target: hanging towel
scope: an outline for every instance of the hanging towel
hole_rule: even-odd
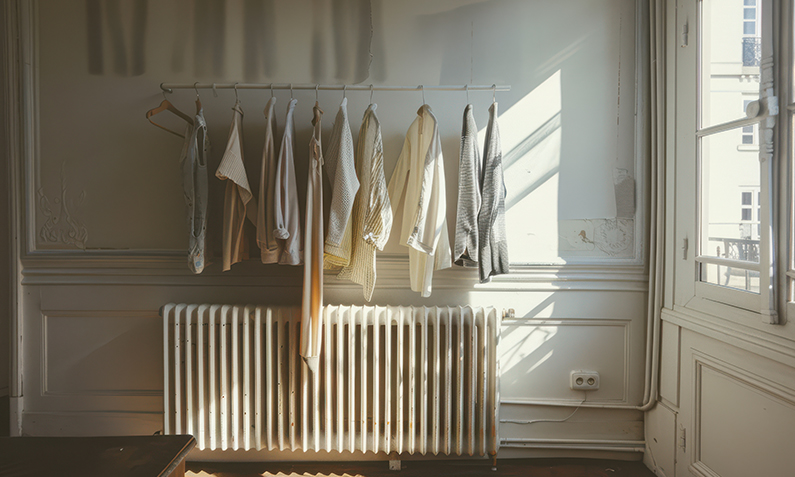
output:
[[[247,207],[253,196],[246,174],[243,159],[242,136],[242,124],[243,112],[238,100],[233,108],[233,118],[226,150],[216,172],[216,177],[227,181],[225,190],[224,203],[223,230],[223,271],[229,270],[231,265],[248,258],[248,246],[243,230],[247,214],[251,214],[253,208],[247,211]]]
[[[356,176],[353,141],[347,115],[347,98],[343,98],[335,120],[328,148],[324,157],[325,162],[324,167],[332,187],[332,193],[328,229],[325,242],[325,269],[336,269],[348,265],[351,252],[351,214],[355,196],[360,184]]]
[[[188,259],[189,269],[195,274],[202,273],[207,261],[206,238],[208,191],[207,157],[210,146],[206,124],[201,108],[195,115],[193,128],[189,125],[185,135],[186,139],[181,160],[181,167],[184,195],[188,211],[187,219],[189,228]]]
[[[465,107],[460,148],[459,175],[454,252],[454,262],[458,265],[466,267],[478,267],[478,214],[481,204],[481,184],[482,164],[478,144],[477,129],[473,113],[473,106],[469,104]]]
[[[275,152],[275,146],[274,133],[276,129],[276,120],[274,112],[275,97],[270,97],[264,111],[266,121],[265,136],[260,177],[256,226],[257,230],[257,240],[260,250],[262,263],[269,264],[278,262],[282,251],[281,244],[274,236],[275,213],[274,202],[274,193],[277,176],[276,172],[277,162]]]
[[[304,272],[300,353],[312,373],[317,372],[321,348],[323,289],[323,220],[323,200],[322,169],[323,159],[321,143],[321,119],[323,112],[316,103],[313,109],[313,135],[310,141],[310,153],[307,189],[304,235]]]
[[[279,264],[292,265],[299,265],[303,263],[303,248],[294,162],[294,122],[293,115],[297,100],[292,98],[288,105],[283,136],[277,161],[274,194],[274,206],[275,214],[274,235],[281,244],[282,250],[279,260]]]
[[[356,169],[360,186],[354,202],[352,218],[353,223],[352,240],[352,250],[350,264],[339,273],[338,278],[348,279],[363,286],[364,299],[371,300],[376,280],[376,250],[382,250],[388,240],[392,224],[392,214],[383,167],[383,148],[380,124],[375,112],[377,105],[371,104],[365,112],[359,134],[356,155]]]
[[[494,102],[489,110],[490,117],[486,132],[484,155],[482,195],[482,204],[478,217],[479,239],[479,271],[481,283],[488,283],[493,275],[505,274],[509,272],[509,266],[506,231],[505,226],[505,203],[506,191],[504,183],[502,164],[502,156],[499,131],[497,120],[497,102]]]
[[[433,271],[451,267],[451,253],[447,228],[444,168],[441,144],[437,121],[429,106],[424,104],[418,111],[418,116],[411,125],[407,133],[402,151],[399,157],[388,187],[393,216],[398,208],[403,204],[403,214],[401,225],[400,243],[409,247],[409,258],[411,290],[420,292],[423,297],[430,297]]]

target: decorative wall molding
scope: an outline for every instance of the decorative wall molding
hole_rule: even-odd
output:
[[[61,185],[60,194],[51,199],[46,194],[42,186],[37,189],[38,205],[41,213],[45,219],[38,233],[38,237],[42,242],[63,245],[71,245],[80,249],[85,250],[88,237],[88,231],[86,227],[77,217],[73,216],[74,210],[80,206],[87,195],[85,190],[78,193],[76,199],[70,196],[67,189],[66,176],[66,165],[64,161],[61,168]]]
[[[771,328],[770,334],[750,326],[746,326],[717,317],[676,306],[674,310],[666,308],[662,309],[662,319],[676,325],[722,342],[744,349],[789,366],[795,367],[795,342],[773,331],[781,331],[781,327]]]
[[[702,430],[702,403],[703,377],[705,372],[712,372],[730,380],[738,386],[744,387],[767,398],[789,406],[795,414],[795,390],[782,384],[771,380],[757,373],[739,367],[703,352],[694,350],[692,356],[693,373],[692,378],[692,394],[694,398],[691,411],[692,421],[692,437],[688,442],[692,440],[693,446],[691,453],[689,469],[696,474],[705,477],[721,477],[702,460],[701,448]]]
[[[580,401],[570,401],[558,399],[531,399],[501,395],[500,402],[513,405],[556,405],[562,402],[567,402],[576,406],[582,404],[584,408],[589,404],[595,407],[606,404],[624,407],[629,405],[631,364],[631,320],[606,319],[592,319],[572,318],[568,319],[556,318],[523,318],[519,319],[505,319],[502,323],[503,328],[513,326],[527,326],[531,327],[550,326],[593,327],[623,327],[623,364],[624,370],[622,388],[623,395],[620,400],[610,399],[594,399],[584,403]]]
[[[189,273],[183,252],[165,251],[147,254],[83,253],[79,255],[42,251],[26,255],[23,261],[23,285],[128,285],[132,284],[174,286],[255,286],[302,287],[303,267],[264,265],[254,260],[235,265],[231,272],[222,272],[211,265],[200,276]],[[511,274],[494,277],[489,284],[479,284],[478,271],[456,267],[434,273],[434,289],[450,289],[464,291],[613,291],[647,292],[648,277],[643,266],[624,265],[607,267],[602,265],[546,265],[530,266],[512,266]],[[410,289],[408,256],[385,255],[379,257],[377,263],[377,289]],[[361,289],[356,283],[337,279],[335,274],[326,272],[324,286],[329,290],[348,290]]]
[[[76,319],[85,318],[99,318],[112,320],[129,319],[155,319],[160,321],[160,317],[157,311],[122,310],[41,310],[41,338],[40,342],[41,356],[39,361],[40,395],[44,397],[87,396],[134,397],[148,396],[162,398],[162,387],[155,389],[96,389],[74,392],[52,390],[50,385],[49,372],[51,362],[50,355],[51,341],[49,328],[53,320],[68,318]]]

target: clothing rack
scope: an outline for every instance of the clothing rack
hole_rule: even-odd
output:
[[[395,91],[410,92],[439,91],[458,91],[462,92],[477,91],[507,92],[511,90],[511,85],[432,85],[402,86],[380,85],[364,85],[360,84],[350,85],[296,84],[286,83],[205,83],[196,82],[192,84],[188,83],[161,83],[160,87],[164,93],[173,93],[174,89],[246,89],[303,90],[366,91]]]

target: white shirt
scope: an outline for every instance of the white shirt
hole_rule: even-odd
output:
[[[411,125],[406,135],[404,145],[391,178],[388,188],[393,214],[403,205],[403,216],[401,221],[400,243],[409,247],[411,290],[420,292],[423,297],[431,296],[432,271],[451,267],[451,253],[447,228],[444,165],[440,138],[437,121],[428,105],[423,105],[418,111],[418,116]]]
[[[282,244],[275,239],[274,232],[275,216],[274,197],[276,178],[276,170],[277,160],[275,152],[275,144],[274,133],[276,129],[276,120],[274,112],[275,97],[271,97],[266,106],[264,112],[266,119],[265,138],[262,157],[258,199],[258,211],[256,224],[257,230],[257,240],[260,251],[262,263],[277,263],[282,252]]]
[[[288,105],[284,132],[277,161],[274,197],[275,220],[274,229],[274,236],[281,241],[283,249],[279,260],[279,264],[298,265],[303,264],[303,248],[294,162],[294,122],[293,115],[297,100],[292,98]]]

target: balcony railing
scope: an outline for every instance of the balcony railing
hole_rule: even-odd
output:
[[[761,38],[757,37],[744,37],[742,40],[742,56],[743,66],[750,67],[757,67],[760,65],[761,53]]]

